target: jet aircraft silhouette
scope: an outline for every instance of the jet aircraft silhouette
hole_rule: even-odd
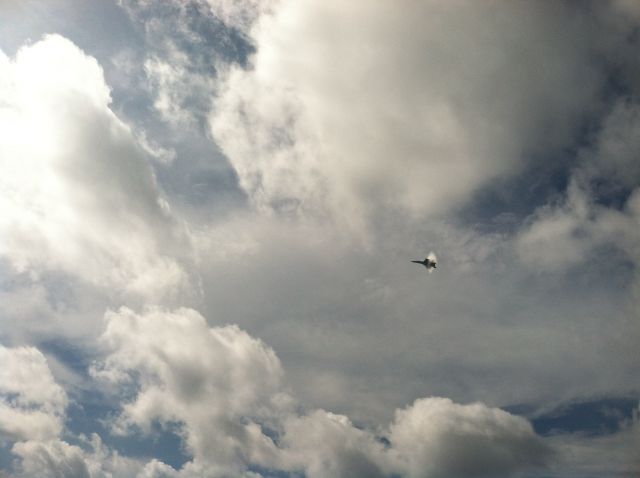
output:
[[[432,272],[433,269],[437,268],[437,260],[434,254],[430,253],[424,260],[421,261],[415,260],[410,261],[413,263],[421,264],[428,270],[426,271]]]

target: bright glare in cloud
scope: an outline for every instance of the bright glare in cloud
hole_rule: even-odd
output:
[[[139,145],[129,127],[120,121],[109,108],[110,96],[102,71],[95,59],[87,56],[68,40],[54,35],[18,51],[15,61],[4,57],[1,63],[5,86],[0,92],[0,157],[3,173],[0,179],[0,252],[20,272],[39,273],[50,270],[60,270],[93,284],[151,297],[187,282],[187,274],[169,250],[176,245],[181,232],[165,208],[144,148]]]

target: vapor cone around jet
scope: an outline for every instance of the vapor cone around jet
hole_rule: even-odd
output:
[[[411,262],[421,264],[426,268],[429,273],[431,273],[436,267],[437,269],[437,258],[434,252],[432,250],[423,261],[416,260],[412,260]]]

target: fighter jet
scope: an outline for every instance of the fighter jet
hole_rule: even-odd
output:
[[[428,256],[422,261],[413,260],[410,262],[415,263],[422,264],[427,270],[430,274],[433,270],[433,269],[437,268],[437,259],[434,253],[430,252]]]

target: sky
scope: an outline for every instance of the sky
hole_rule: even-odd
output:
[[[640,476],[640,58],[640,4],[632,0],[585,1],[151,0],[0,0],[0,476],[15,478],[373,477],[402,478],[522,477],[527,478],[619,478]],[[431,273],[417,263],[432,252],[439,266]]]

